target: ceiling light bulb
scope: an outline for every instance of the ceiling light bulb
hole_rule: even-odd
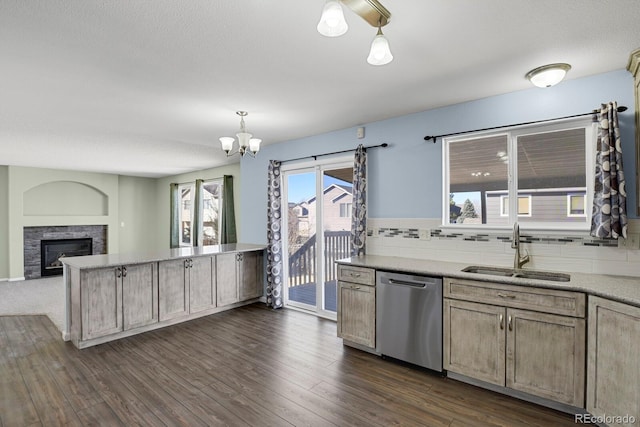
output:
[[[232,150],[233,146],[234,138],[230,137],[221,137],[219,138],[223,150],[228,153]]]
[[[389,42],[383,34],[379,26],[377,34],[374,38],[372,42],[370,52],[368,57],[367,62],[372,65],[384,65],[390,63],[393,59],[390,49]]]
[[[335,37],[340,36],[346,33],[348,29],[348,26],[345,20],[342,8],[338,0],[328,0],[325,4],[323,10],[322,15],[318,24],[317,27],[318,32],[323,35],[329,37]]]
[[[562,63],[557,63],[555,64],[551,64],[539,67],[527,73],[526,78],[530,80],[532,84],[538,87],[544,88],[553,86],[562,81],[566,74],[571,68],[570,64]]]
[[[260,149],[260,144],[262,140],[258,138],[251,138],[249,141],[249,150],[254,154],[256,154]]]

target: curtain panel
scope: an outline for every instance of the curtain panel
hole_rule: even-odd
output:
[[[595,181],[592,216],[591,235],[595,237],[616,239],[620,237],[626,238],[627,234],[626,191],[622,160],[622,151],[616,101],[602,105],[597,118],[598,122],[598,128],[595,169]]]
[[[171,183],[170,186],[170,248],[175,248],[179,247],[180,242],[179,227],[179,212],[180,204],[179,200],[178,183]]]
[[[367,209],[366,200],[367,182],[366,178],[367,160],[366,150],[361,143],[355,151],[353,173],[353,194],[352,213],[351,236],[351,257],[361,256],[365,254]]]
[[[223,179],[222,194],[221,230],[220,244],[237,243],[237,237],[235,216],[233,182],[233,176],[229,175],[224,175]]]
[[[268,169],[268,188],[267,225],[267,266],[266,270],[267,280],[266,300],[269,307],[275,308],[279,308],[283,307],[283,298],[282,231],[282,189],[281,162],[273,160],[271,160]]]

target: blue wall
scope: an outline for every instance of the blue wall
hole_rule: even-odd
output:
[[[602,102],[616,101],[630,109],[619,115],[623,147],[625,175],[627,183],[629,217],[636,218],[635,159],[635,136],[633,78],[626,69],[584,78],[566,81],[552,88],[542,89],[535,88],[426,111],[377,122],[365,124],[365,139],[356,139],[356,128],[343,129],[316,136],[265,146],[255,159],[247,157],[241,161],[242,184],[240,198],[241,206],[239,218],[242,232],[240,238],[242,242],[266,244],[266,208],[267,168],[269,159],[285,160],[310,155],[355,148],[358,144],[375,145],[385,142],[391,147],[369,150],[368,216],[372,218],[440,218],[442,206],[442,144],[423,141],[424,135],[434,135],[559,117],[588,112],[599,107]]]

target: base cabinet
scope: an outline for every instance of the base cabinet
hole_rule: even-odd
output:
[[[188,315],[189,313],[189,259],[178,259],[159,262],[159,290],[160,294],[159,301],[159,317],[161,321],[167,320]]]
[[[219,307],[231,304],[238,302],[261,297],[263,294],[263,251],[254,251],[252,252],[243,252],[217,255],[216,259],[218,279],[217,288],[217,303]]]
[[[445,297],[465,295],[470,299],[476,294],[482,299],[490,301],[495,296],[494,304],[474,302],[449,298],[444,298],[444,369],[479,380],[576,407],[584,407],[585,361],[585,330],[584,309],[583,294],[545,289],[526,288],[490,283],[445,279]],[[547,306],[548,311],[568,312],[568,307],[575,305],[577,317],[527,310],[527,300],[534,300],[533,307]],[[545,303],[554,299],[561,302],[557,308]],[[578,303],[568,303],[574,297]]]
[[[373,349],[376,345],[376,303],[375,270],[350,266],[338,265],[338,274],[337,331],[337,335],[345,340]]]
[[[640,308],[598,297],[591,296],[589,300],[588,315],[589,323],[587,381],[587,412],[596,417],[621,417],[621,423],[614,422],[610,425],[619,425],[640,426]]]
[[[81,325],[75,325],[75,328],[81,328],[81,333],[76,333],[83,340],[93,339],[158,322],[158,295],[157,264],[153,263],[83,270],[80,274]]]

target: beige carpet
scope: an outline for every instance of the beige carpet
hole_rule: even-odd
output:
[[[0,315],[46,314],[61,332],[63,328],[64,318],[65,297],[64,286],[62,275],[54,277],[13,282],[0,282]]]

